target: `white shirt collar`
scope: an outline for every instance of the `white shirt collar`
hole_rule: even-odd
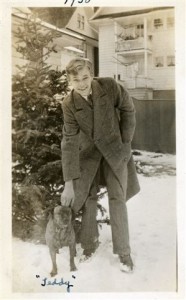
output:
[[[87,101],[89,95],[92,95],[92,88],[88,96],[81,96]]]

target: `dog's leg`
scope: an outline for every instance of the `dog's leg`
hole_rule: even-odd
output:
[[[74,258],[76,254],[76,248],[75,244],[71,244],[69,245],[70,257],[70,271],[76,271],[77,269],[75,265]]]
[[[53,247],[48,250],[50,250],[50,254],[52,262],[52,270],[50,274],[52,278],[54,276],[57,274],[57,270],[56,257],[56,251]]]

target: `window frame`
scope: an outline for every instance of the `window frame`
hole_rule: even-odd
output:
[[[157,68],[163,68],[165,66],[164,63],[164,57],[162,56],[155,56],[154,59],[154,67]],[[158,61],[159,59],[159,63]],[[161,61],[162,59],[162,63]]]
[[[77,28],[83,30],[84,30],[85,26],[85,19],[84,15],[82,15],[78,13],[77,18]]]
[[[141,24],[137,24],[135,29],[137,37],[144,37],[144,25],[142,22]]]
[[[168,55],[166,59],[166,65],[167,65],[167,67],[175,67],[175,55]],[[170,58],[170,63],[168,63],[168,59]],[[173,63],[172,63],[172,59],[173,59]],[[172,64],[171,63],[172,63]]]
[[[155,18],[153,21],[153,28],[156,30],[163,29],[164,27],[164,22],[163,18]],[[155,22],[158,21],[160,22]]]

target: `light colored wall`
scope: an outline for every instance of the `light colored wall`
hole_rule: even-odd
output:
[[[153,88],[156,90],[174,90],[175,88],[175,72],[174,68],[170,67],[170,69],[166,68],[165,68],[161,70],[154,69],[152,74],[153,82]]]
[[[51,66],[51,69],[55,70],[59,70],[60,72],[61,68],[61,50],[57,47],[56,46],[57,53],[54,52],[50,53],[50,55],[48,59],[46,61],[47,64]]]
[[[154,87],[154,89],[161,90],[171,89],[175,89],[175,67],[168,67],[167,64],[167,56],[175,55],[175,35],[174,28],[167,28],[167,18],[175,15],[173,11],[164,11],[157,13],[152,14],[152,19],[151,30],[153,38],[152,39],[152,47],[153,51],[152,58],[152,64],[150,70],[149,68],[150,75],[153,79]],[[158,29],[154,29],[153,26],[153,20],[156,18],[162,18],[164,26],[162,28]],[[159,57],[157,56],[163,56],[164,66],[159,68],[155,67],[155,57]]]
[[[174,28],[167,28],[167,18],[174,16],[174,10],[172,9],[167,11],[163,10],[147,14],[148,20],[148,27],[147,34],[152,36],[152,54],[148,55],[148,77],[153,79],[153,88],[155,89],[162,90],[175,89],[175,67],[167,67],[167,56],[175,55],[175,39]],[[99,28],[99,32],[100,72],[100,76],[109,76],[114,77],[117,67],[117,73],[121,75],[121,79],[125,79],[126,73],[126,68],[118,64],[118,68],[113,61],[113,56],[116,56],[115,51],[115,45],[114,24],[104,24],[106,25],[101,24]],[[141,76],[144,72],[144,65],[143,67],[144,58],[141,56],[130,57],[125,56],[122,60],[126,62],[134,59],[141,64]],[[164,67],[159,68],[155,67],[154,61],[156,56],[163,56],[164,60]],[[153,23],[156,18],[162,18],[164,24],[163,28],[158,29],[154,29]],[[138,17],[136,15],[136,23]]]
[[[67,28],[71,28],[69,29],[76,31],[78,33],[83,34],[89,37],[91,37],[97,39],[97,35],[95,31],[92,29],[91,28],[89,24],[87,19],[87,15],[85,9],[81,7],[80,7],[76,9],[69,22],[67,25]],[[85,19],[85,25],[84,30],[78,28],[77,23],[78,14],[83,15]]]
[[[114,24],[112,23],[113,24],[104,25],[100,26],[99,31],[99,59],[100,63],[99,76],[108,77],[106,76],[113,77],[115,73],[116,75],[116,65],[115,61],[113,57],[115,56],[115,45],[114,40],[115,42],[114,28]]]

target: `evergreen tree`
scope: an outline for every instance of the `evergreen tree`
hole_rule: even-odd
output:
[[[13,233],[21,237],[28,237],[32,235],[32,226],[38,218],[42,216],[47,207],[55,205],[59,198],[63,183],[61,163],[61,154],[60,145],[62,137],[62,132],[63,118],[61,106],[61,102],[63,98],[68,92],[68,86],[65,72],[55,71],[47,64],[47,60],[50,54],[56,51],[52,41],[59,35],[53,30],[49,30],[43,27],[40,21],[34,15],[28,15],[25,20],[19,24],[14,34],[17,39],[16,51],[21,53],[25,63],[23,66],[17,66],[17,71],[12,80],[12,115],[13,119],[12,124],[13,131],[12,138],[13,174]]]

